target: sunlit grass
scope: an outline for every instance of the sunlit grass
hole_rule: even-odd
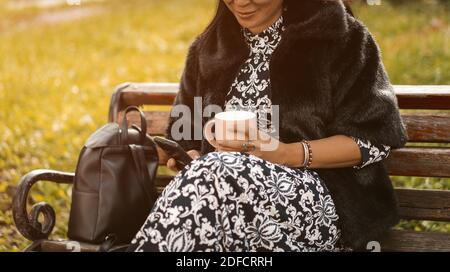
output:
[[[357,16],[367,25],[377,40],[382,50],[384,63],[394,84],[438,84],[450,85],[450,80],[450,1],[446,5],[440,4],[435,1],[428,1],[429,4],[424,4],[419,1],[413,1],[406,5],[399,5],[391,6],[385,0],[383,5],[362,8],[359,4],[356,9]]]
[[[78,154],[86,138],[99,126],[107,121],[107,112],[111,92],[116,85],[126,81],[149,82],[178,81],[184,62],[186,52],[195,35],[204,28],[212,14],[214,3],[206,0],[174,1],[113,1],[101,6],[105,9],[101,15],[70,23],[32,27],[25,31],[10,31],[0,34],[0,134],[0,182],[2,191],[0,215],[0,250],[23,248],[24,241],[11,231],[10,197],[3,197],[8,187],[16,183],[23,174],[35,168],[50,168],[69,171],[74,170]],[[42,185],[35,188],[33,196],[34,201],[47,200],[56,208],[59,216],[56,234],[64,234],[69,200],[66,188]]]
[[[175,82],[179,79],[188,47],[194,38],[208,23],[214,12],[215,0],[118,0],[84,6],[98,6],[104,9],[101,13],[89,18],[68,23],[35,25],[24,29],[15,27],[16,20],[26,20],[44,11],[37,8],[11,11],[4,8],[4,0],[0,0],[0,121],[0,245],[0,251],[22,249],[27,243],[12,227],[10,204],[15,185],[21,176],[32,169],[47,168],[69,171],[74,170],[78,154],[86,138],[98,127],[106,122],[110,96],[114,86],[125,81],[144,82]],[[356,12],[375,35],[382,49],[385,63],[393,84],[450,84],[449,29],[448,6],[438,5],[413,4],[397,8],[385,4],[379,7],[356,6]],[[46,200],[54,206],[58,215],[55,233],[59,238],[65,235],[70,199],[70,188],[66,186],[40,185],[34,189],[33,202]],[[448,180],[435,180],[429,183],[412,179],[398,178],[396,183],[407,186],[437,188],[448,186]],[[422,223],[413,227],[424,229],[434,229]],[[51,8],[54,12],[69,8],[63,6]]]

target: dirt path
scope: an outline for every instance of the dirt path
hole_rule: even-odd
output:
[[[76,6],[50,11],[43,11],[35,15],[31,16],[26,16],[12,19],[0,22],[0,31],[21,31],[36,27],[39,27],[45,25],[49,25],[68,22],[79,20],[98,15],[104,12],[105,9],[103,7],[90,5],[85,7],[81,6]]]
[[[13,0],[6,3],[6,16],[0,19],[0,31],[10,32],[21,31],[31,28],[79,20],[101,14],[105,9],[100,3],[105,1],[103,0]],[[30,8],[37,8],[38,12],[32,15],[27,12],[21,15],[22,11]],[[11,16],[8,16],[8,10],[11,10]],[[76,3],[74,5],[70,5],[69,3]]]
[[[10,1],[6,3],[8,9],[13,9],[17,10],[34,7],[42,8],[46,8],[64,5],[74,4],[76,5],[77,3],[81,5],[82,4],[93,2],[102,2],[105,0],[10,0]]]
[[[49,11],[44,12],[39,14],[34,17],[32,17],[19,23],[18,27],[25,28],[32,26],[34,27],[42,25],[61,23],[66,22],[78,20],[97,15],[103,12],[103,9],[100,7],[95,7],[91,6],[89,7],[73,7],[66,9],[49,12]]]

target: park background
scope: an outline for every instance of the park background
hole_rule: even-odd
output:
[[[33,169],[48,168],[66,171],[74,171],[79,152],[88,136],[107,121],[107,113],[110,96],[115,86],[123,82],[178,82],[189,45],[208,23],[214,14],[216,1],[210,0],[80,0],[0,0],[0,251],[19,251],[29,243],[15,229],[11,212],[11,200],[14,194],[16,185],[21,176]],[[381,0],[381,5],[370,5],[365,1],[354,0],[353,5],[356,16],[368,26],[382,49],[383,59],[393,84],[435,84],[450,85],[450,0]],[[70,204],[71,187],[40,183],[34,187],[30,204],[46,200],[56,209],[57,223],[52,238],[64,238]],[[450,189],[450,180],[434,178],[410,178],[394,177],[395,186],[431,189]],[[450,224],[431,222],[411,222],[402,221],[397,228],[431,231],[436,230],[450,232]]]

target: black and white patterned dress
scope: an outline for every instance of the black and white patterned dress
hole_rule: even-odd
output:
[[[147,220],[133,240],[129,250],[134,251],[331,251],[343,250],[339,244],[340,232],[338,225],[338,217],[333,200],[323,181],[315,171],[299,169],[271,163],[254,156],[238,152],[211,152],[194,161],[179,172],[166,188],[156,202]],[[244,36],[251,50],[249,57],[242,67],[230,89],[225,105],[227,110],[243,109],[256,112],[259,119],[260,129],[271,131],[270,117],[272,105],[269,72],[270,57],[280,41],[284,29],[282,16],[273,25],[258,35],[254,35],[246,29],[242,29]],[[353,138],[360,148],[363,162],[353,168],[359,169],[388,157],[390,149],[387,145],[376,146],[365,140],[349,136]]]

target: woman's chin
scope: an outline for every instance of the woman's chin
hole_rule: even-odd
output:
[[[242,27],[247,28],[248,28],[248,29],[253,27],[254,25],[254,23],[250,20],[244,19],[240,19],[239,17],[238,22]]]
[[[236,18],[239,24],[243,27],[248,29],[252,31],[255,30],[264,30],[264,22],[260,20],[257,16],[253,16],[249,18],[242,18],[238,16]]]
[[[251,22],[244,20],[239,19],[238,21],[241,26],[252,31],[253,30],[257,28],[258,28],[258,24],[256,24],[253,22]]]

